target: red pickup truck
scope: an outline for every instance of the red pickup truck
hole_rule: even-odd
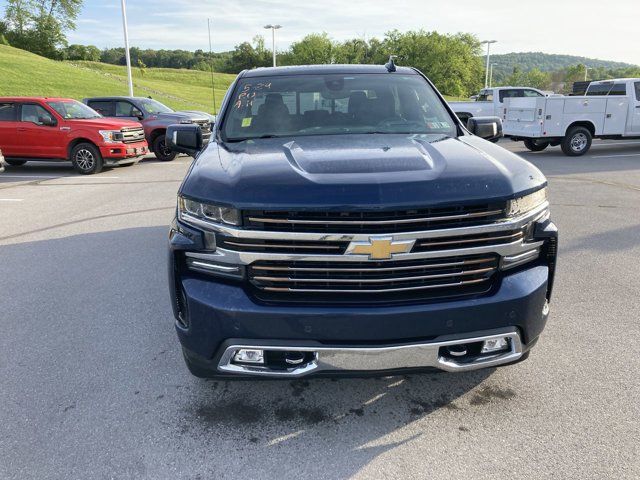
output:
[[[31,160],[60,160],[71,161],[75,169],[82,174],[92,174],[100,172],[105,166],[132,165],[149,152],[143,129],[139,123],[126,120],[107,119],[89,107],[75,100],[62,98],[18,97],[0,97],[0,148],[3,152],[8,165],[22,165]]]

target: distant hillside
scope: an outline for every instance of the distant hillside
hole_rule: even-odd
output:
[[[521,53],[511,53],[491,56],[491,63],[495,63],[494,72],[495,76],[506,76],[512,73],[514,67],[518,66],[521,71],[525,73],[535,68],[547,72],[556,71],[571,66],[579,64],[587,65],[590,68],[598,68],[613,69],[635,67],[635,65],[619,62],[609,61],[569,55],[547,54],[540,52],[523,52]]]
[[[70,97],[80,100],[85,97],[108,95],[127,95],[126,68],[90,62],[63,62],[51,60],[16,48],[0,45],[0,96],[53,96]],[[176,109],[192,109],[213,112],[213,105],[210,73],[196,70],[164,69],[147,68],[143,74],[137,67],[133,69],[135,95],[150,96]],[[216,94],[218,105],[235,75],[215,73]]]

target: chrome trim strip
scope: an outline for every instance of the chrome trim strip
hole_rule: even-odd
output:
[[[278,277],[268,277],[256,276],[251,279],[260,282],[281,282],[304,283],[351,283],[382,283],[408,281],[435,279],[447,278],[480,274],[497,271],[497,267],[492,267],[477,270],[461,271],[450,273],[435,274],[427,275],[403,277],[388,277],[380,279],[361,278],[355,279],[333,278],[326,277],[322,278],[300,278]]]
[[[505,213],[504,209],[490,211],[470,213],[457,215],[417,218],[412,219],[382,220],[378,221],[374,220],[360,220],[356,219],[350,220],[303,220],[281,219],[257,217],[248,217],[250,221],[258,223],[281,224],[319,225],[388,225],[432,222],[473,218],[479,218]]]
[[[374,233],[355,233],[351,234],[343,233],[281,232],[275,231],[247,230],[231,226],[210,223],[181,212],[180,220],[204,230],[219,233],[228,237],[262,240],[334,241],[350,242],[355,241],[369,241],[370,237],[378,235]],[[412,232],[403,232],[383,235],[392,235],[395,241],[429,238],[436,238],[460,236],[515,230],[523,227],[537,218],[549,208],[550,203],[546,202],[527,214],[511,219],[507,219],[483,225],[469,227],[449,228]]]
[[[224,241],[225,245],[228,245],[240,247],[261,248],[266,248],[275,249],[279,248],[286,249],[299,249],[340,250],[344,249],[346,247],[335,245],[303,245],[271,244],[259,244],[243,243],[227,241]]]
[[[239,272],[239,268],[236,266],[228,266],[209,263],[196,260],[192,260],[188,263],[190,267],[196,267],[203,268],[208,270],[226,272]]]
[[[266,377],[293,378],[321,372],[371,372],[412,368],[424,368],[431,367],[450,372],[468,371],[497,366],[516,361],[522,357],[524,349],[519,334],[514,331],[486,335],[480,334],[469,334],[469,337],[455,340],[441,341],[385,347],[364,347],[342,348],[338,347],[282,345],[274,346],[255,341],[231,345],[226,348],[221,357],[217,367],[220,372],[228,374],[265,376]],[[315,354],[315,359],[306,365],[296,366],[283,370],[272,370],[262,366],[233,364],[232,359],[238,349],[258,349],[270,351],[284,351],[311,352]],[[444,347],[481,342],[505,337],[509,339],[510,349],[506,352],[476,358],[467,362],[440,356],[440,349]]]
[[[207,253],[186,252],[186,256],[223,263],[242,265],[249,265],[258,261],[299,261],[322,262],[370,262],[368,255],[344,255],[289,253],[245,252],[234,251],[218,248],[214,253]],[[427,251],[403,254],[396,254],[392,260],[376,260],[377,262],[404,261],[489,254],[494,253],[501,256],[515,255],[527,250],[535,249],[543,245],[543,241],[527,243],[517,241],[511,243],[456,249]]]
[[[524,233],[521,231],[514,234],[502,236],[482,238],[473,238],[460,240],[442,241],[435,242],[429,241],[416,244],[419,247],[425,247],[437,245],[445,245],[458,244],[478,242],[511,239],[520,238],[524,237]]]
[[[350,289],[346,288],[342,289],[333,288],[329,289],[286,287],[259,287],[262,291],[281,292],[304,293],[389,293],[411,291],[430,290],[439,288],[456,287],[481,283],[486,282],[490,277],[480,279],[451,282],[442,284],[426,285],[411,287],[383,288],[373,289]]]
[[[388,267],[380,268],[336,268],[290,267],[266,266],[252,266],[254,270],[270,271],[303,272],[339,272],[343,273],[366,272],[378,272],[399,271],[416,270],[432,268],[441,268],[480,264],[494,261],[494,258],[485,258],[487,259],[469,260],[454,262],[435,264],[428,264],[409,266]]]

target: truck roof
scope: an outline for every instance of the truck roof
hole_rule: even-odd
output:
[[[98,101],[117,100],[146,100],[150,99],[148,97],[130,96],[103,96],[99,97],[88,97],[84,99],[87,100]]]
[[[60,97],[35,97],[37,96],[28,97],[0,97],[0,101],[17,101],[21,102],[26,101],[31,101],[35,102],[42,101],[75,101],[75,99]]]
[[[417,74],[415,69],[408,67],[396,67],[396,72],[389,72],[384,65],[335,65],[310,65],[277,67],[270,67],[258,68],[244,71],[241,75],[245,77],[279,76],[292,75],[317,74],[355,74],[378,73],[392,74],[396,73],[405,74]]]
[[[598,85],[612,83],[617,83],[635,81],[640,81],[640,78],[620,78],[616,79],[610,79],[590,82],[590,85]]]

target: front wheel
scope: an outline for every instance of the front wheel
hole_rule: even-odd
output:
[[[102,171],[104,163],[101,155],[98,149],[93,144],[87,143],[81,143],[74,147],[71,153],[71,160],[74,167],[78,172],[84,175],[96,174]]]
[[[590,131],[584,127],[578,126],[570,129],[562,141],[561,146],[563,153],[568,156],[580,156],[586,154],[590,149],[592,142],[592,136]]]
[[[532,139],[525,139],[524,142],[525,147],[529,150],[535,152],[543,151],[544,150],[549,146],[550,142],[546,141],[539,141]]]
[[[26,160],[6,159],[5,160],[5,161],[8,165],[13,166],[21,166],[27,163],[27,161]]]
[[[177,157],[177,153],[168,148],[166,144],[166,139],[165,135],[160,135],[153,141],[153,150],[155,155],[158,160],[163,161],[172,161]]]

